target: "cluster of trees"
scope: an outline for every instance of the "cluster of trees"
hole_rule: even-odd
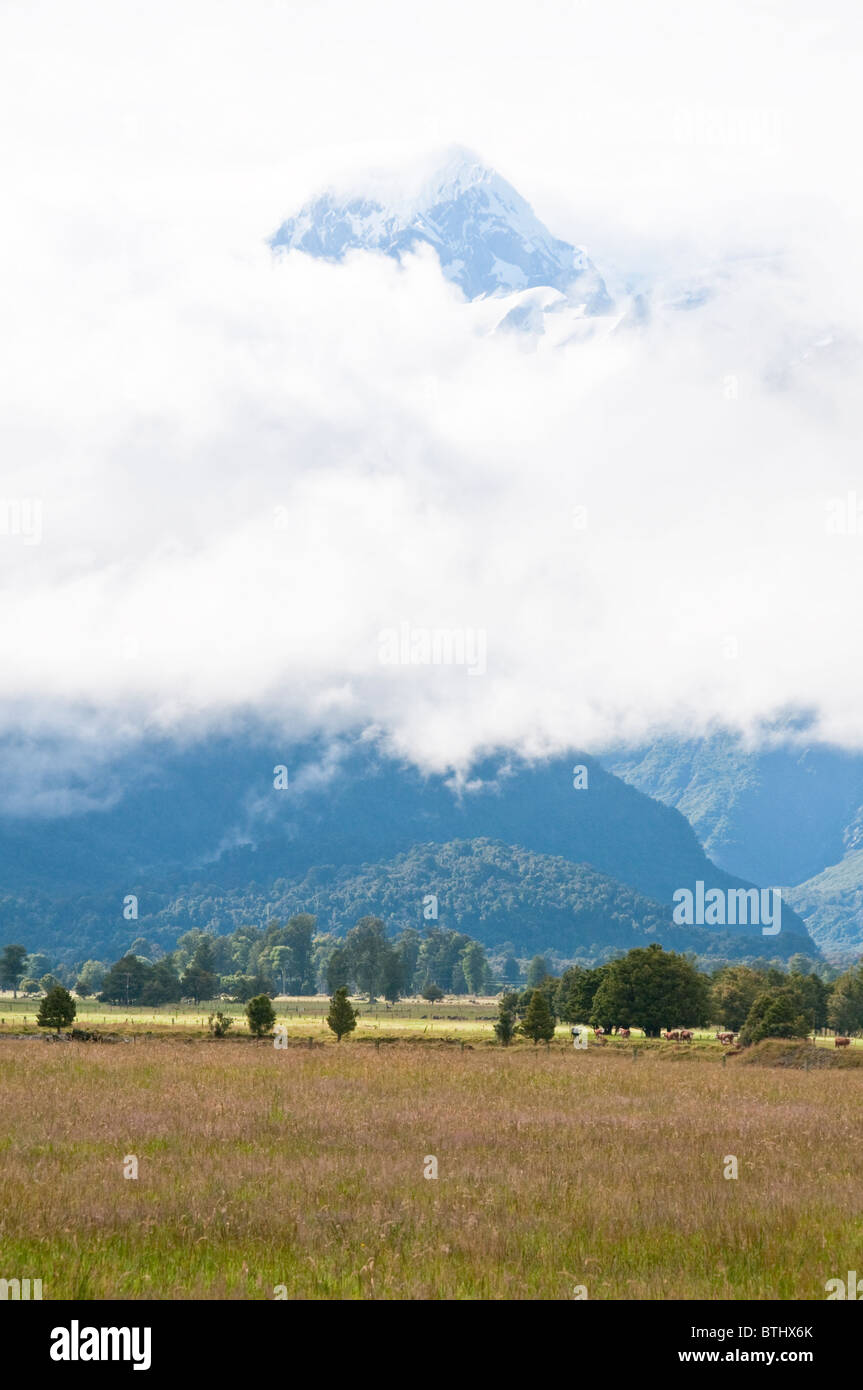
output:
[[[31,995],[48,992],[62,982],[50,970],[50,958],[42,952],[28,953],[26,947],[16,944],[9,944],[0,953],[0,988],[12,989],[16,997],[19,990],[24,994]]]
[[[224,995],[243,1003],[262,994],[312,995],[322,990],[331,995],[341,986],[390,1000],[425,991],[429,998],[455,994],[490,992],[499,986],[483,946],[465,934],[431,924],[423,933],[410,926],[391,938],[381,918],[364,915],[343,938],[317,931],[316,917],[300,912],[283,925],[274,920],[262,928],[242,927],[224,937],[195,929],[183,935],[174,950],[166,954],[145,939],[136,938],[125,955],[111,964],[87,959],[77,970],[57,966],[57,975],[44,973],[37,979],[29,973],[36,966],[47,972],[48,957],[29,956],[24,946],[7,946],[0,955],[0,987],[37,994],[62,984],[82,997],[94,996],[107,1003],[156,1006],[189,998],[197,1003]],[[519,980],[519,965],[511,955],[504,963],[504,978]]]
[[[615,1027],[638,1027],[648,1036],[658,1036],[663,1028],[681,1023],[698,1027],[711,1020],[710,981],[687,956],[665,951],[656,943],[632,950],[625,955],[600,967],[571,966],[559,976],[542,972],[545,961],[539,956],[530,963],[526,989],[503,994],[496,1031],[501,1042],[508,1043],[516,1029],[537,1041],[551,1039],[556,1021],[588,1024],[608,1031]]]
[[[326,988],[331,994],[343,986],[352,986],[371,997],[379,994],[391,1001],[405,995],[424,992],[431,999],[447,993],[481,993],[494,987],[491,972],[484,948],[465,934],[434,926],[421,933],[414,928],[406,928],[394,939],[388,938],[384,922],[378,917],[367,916],[362,918],[330,952],[326,967]]]
[[[713,979],[712,992],[713,1014],[734,1032],[740,1032],[742,1042],[756,1042],[765,1037],[802,1037],[813,1031],[830,1027],[842,1033],[849,1024],[849,1032],[863,1031],[863,989],[860,994],[860,1006],[853,1016],[842,1004],[855,978],[863,987],[863,975],[859,966],[829,985],[810,969],[806,962],[792,958],[788,974],[774,968],[761,969],[744,965],[729,965]]]
[[[536,1041],[553,1035],[554,1021],[589,1024],[608,1031],[616,1027],[635,1027],[656,1038],[665,1027],[720,1025],[738,1034],[744,1046],[767,1037],[796,1038],[827,1027],[846,1033],[863,1032],[863,962],[828,985],[803,957],[791,957],[788,973],[765,962],[748,965],[730,964],[710,976],[698,970],[690,957],[666,951],[654,943],[596,968],[574,965],[558,976],[543,971],[543,958],[532,960],[526,989],[503,994],[497,1031],[500,1040],[507,1044],[517,1028]]]
[[[521,997],[517,992],[506,992],[501,999],[498,1019],[494,1026],[499,1041],[505,1046],[509,1045],[514,1035],[518,1032],[528,1037],[536,1044],[540,1041],[550,1042],[555,1032],[556,1016],[549,1000],[548,992],[541,987],[525,991]]]

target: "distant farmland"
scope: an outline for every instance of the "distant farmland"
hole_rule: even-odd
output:
[[[418,999],[403,999],[389,1007],[382,999],[371,1005],[362,998],[353,998],[360,1017],[352,1040],[377,1038],[429,1040],[450,1038],[472,1044],[497,1046],[493,1023],[498,1018],[499,997],[479,998],[452,995],[434,1003]],[[193,1004],[168,1004],[155,1007],[105,1004],[87,998],[77,1000],[76,1028],[137,1035],[206,1037],[208,1016],[219,1009],[232,1018],[232,1036],[249,1034],[243,1004],[218,1000]],[[272,1001],[278,1022],[286,1025],[291,1039],[310,1037],[330,1043],[334,1039],[325,1021],[330,1002],[323,996],[281,996]],[[8,993],[0,997],[0,1034],[40,1033],[35,1021],[40,1000],[17,998]],[[697,1044],[715,1040],[716,1026],[693,1030]],[[557,1024],[556,1042],[562,1045],[570,1041],[570,1024]],[[833,1050],[833,1033],[827,1033],[817,1038],[817,1046]],[[629,1047],[646,1045],[639,1029],[633,1028]],[[863,1038],[853,1036],[849,1046],[863,1050]],[[618,1046],[617,1040],[609,1036],[607,1046]]]
[[[459,1041],[401,1039],[376,1049],[371,1038],[277,1050],[268,1042],[142,1038],[123,1046],[2,1040],[3,1103],[0,1118],[0,1240],[7,1269],[44,1281],[44,1298],[272,1298],[280,1285],[290,1298],[571,1299],[580,1285],[591,1299],[824,1299],[824,1282],[859,1266],[863,1217],[858,1155],[863,1151],[863,1069],[744,1066],[740,1056],[723,1063],[718,1045],[627,1047],[491,1047],[463,1032]],[[138,1179],[122,1176],[129,1155],[138,1158]],[[729,1155],[738,1159],[738,1178],[724,1178]],[[436,1158],[437,1178],[423,1176]]]

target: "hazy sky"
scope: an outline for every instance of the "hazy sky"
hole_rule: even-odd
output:
[[[202,727],[244,708],[267,710],[293,727],[376,728],[421,762],[464,765],[478,748],[504,744],[536,752],[719,720],[750,728],[792,706],[817,710],[824,735],[863,744],[863,658],[858,634],[863,536],[828,529],[832,500],[863,489],[860,449],[861,289],[861,16],[851,3],[462,5],[308,3],[4,3],[0,7],[0,134],[4,186],[0,433],[7,534],[0,534],[1,728],[62,726],[111,733]],[[359,255],[340,268],[296,258],[274,264],[263,239],[311,192],[378,168],[411,167],[453,142],[474,148],[518,187],[555,233],[584,244],[616,292],[705,277],[719,292],[702,311],[660,314],[642,332],[604,336],[551,353],[485,335],[427,255],[406,268]],[[485,633],[488,669],[382,667],[378,634],[399,624]],[[21,532],[31,503],[42,504],[38,545]]]

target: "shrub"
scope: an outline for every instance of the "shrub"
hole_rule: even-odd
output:
[[[350,1003],[347,993],[347,988],[343,986],[336,990],[330,1001],[330,1008],[327,1018],[328,1025],[335,1034],[339,1043],[343,1035],[353,1030],[356,1026],[357,1012]]]
[[[553,1038],[555,1029],[554,1019],[549,1008],[545,993],[538,988],[533,991],[521,1028],[524,1034],[532,1039],[535,1045],[540,1039],[549,1042]]]
[[[512,1012],[502,1002],[499,1009],[499,1016],[494,1028],[499,1041],[504,1046],[508,1046],[511,1041],[515,1031],[515,1020]]]
[[[263,1036],[271,1030],[275,1022],[275,1012],[270,998],[265,994],[260,994],[250,999],[246,1006],[246,1014],[251,1032],[256,1036]]]
[[[62,1027],[71,1025],[76,1015],[77,1010],[76,1005],[70,993],[60,984],[50,989],[40,1004],[37,1017],[38,1026],[55,1028],[58,1034]]]

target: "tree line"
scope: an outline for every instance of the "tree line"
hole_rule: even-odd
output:
[[[381,918],[364,915],[343,938],[317,931],[316,917],[300,912],[283,924],[273,920],[263,928],[243,927],[222,937],[195,928],[180,938],[174,951],[162,953],[144,938],[134,940],[126,954],[112,963],[89,959],[75,968],[56,966],[50,972],[48,956],[29,954],[24,946],[9,945],[0,954],[0,987],[31,994],[46,993],[58,985],[73,989],[80,997],[94,997],[106,1003],[155,1006],[189,998],[196,1003],[222,995],[243,1002],[262,994],[313,995],[322,991],[332,995],[340,987],[389,1000],[425,992],[430,999],[445,994],[491,993],[508,980],[519,980],[519,967],[513,956],[506,961],[498,981],[482,945],[464,933],[432,925],[423,932],[409,926],[392,938]]]
[[[492,965],[482,945],[463,933],[431,924],[423,933],[410,926],[392,937],[379,917],[363,916],[343,938],[318,932],[315,916],[300,912],[283,924],[276,921],[218,936],[196,929],[185,934],[172,952],[160,955],[143,937],[133,941],[128,952],[114,963],[86,960],[75,970],[57,966],[52,974],[48,957],[13,944],[0,951],[0,987],[43,994],[60,985],[110,1004],[156,1006],[188,999],[198,1003],[222,996],[243,1003],[263,995],[325,993],[332,996],[340,989],[392,1001],[419,993],[431,1001],[446,994],[501,993],[514,1029],[522,1024],[538,989],[553,1021],[591,1024],[594,1028],[636,1027],[655,1037],[664,1027],[718,1025],[746,1036],[799,1036],[828,1027],[845,1034],[863,1032],[863,962],[840,974],[799,955],[791,958],[787,968],[777,962],[726,963],[710,974],[697,968],[694,957],[649,945],[597,966],[574,964],[556,974],[545,957],[535,956],[525,972],[512,954]]]

